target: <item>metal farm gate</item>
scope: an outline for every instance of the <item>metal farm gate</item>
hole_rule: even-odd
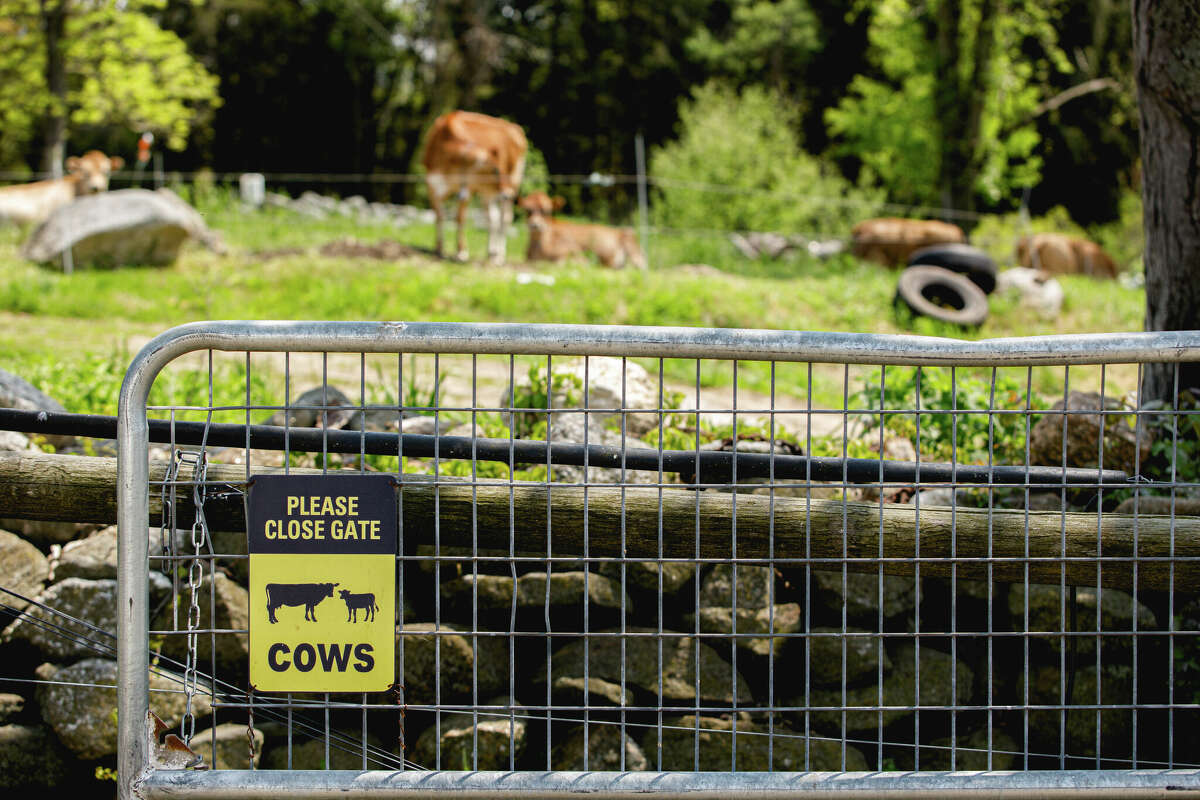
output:
[[[1179,362],[1200,360],[1200,333],[1118,334],[966,342],[922,337],[710,329],[431,323],[209,322],[176,327],[150,342],[132,363],[122,389],[119,422],[119,768],[121,797],[531,797],[879,795],[1200,795],[1200,451],[1196,397],[1179,384]],[[248,685],[246,488],[256,474],[390,473],[395,476],[400,545],[396,558],[395,685],[375,693],[268,693]],[[1138,393],[1147,370],[1165,370],[1179,400],[1147,403]],[[340,615],[336,596],[317,610]]]

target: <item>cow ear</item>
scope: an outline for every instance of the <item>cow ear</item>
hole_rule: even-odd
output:
[[[73,156],[66,159],[65,166],[68,172],[75,172],[79,168],[80,160],[78,157]]]
[[[565,205],[565,199],[561,196],[555,196],[552,201],[552,205],[554,210],[561,210]]]
[[[122,157],[114,156],[109,159],[110,163],[110,168],[113,170],[118,170],[122,169],[125,163]]]

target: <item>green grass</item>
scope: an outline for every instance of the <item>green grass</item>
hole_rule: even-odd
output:
[[[844,255],[824,261],[801,255],[778,261],[747,261],[721,236],[657,235],[652,239],[650,272],[608,270],[586,260],[554,265],[521,263],[527,238],[523,225],[508,242],[509,266],[493,267],[482,264],[485,232],[471,229],[468,244],[476,260],[464,265],[418,255],[395,262],[323,257],[310,251],[275,257],[263,256],[264,251],[308,247],[350,236],[368,242],[391,238],[420,249],[433,247],[433,226],[399,228],[338,218],[316,221],[277,209],[246,213],[227,202],[201,206],[210,226],[222,233],[231,249],[225,257],[190,247],[173,267],[78,271],[72,275],[22,261],[17,254],[18,236],[13,228],[0,229],[0,366],[28,378],[75,411],[112,413],[122,367],[144,339],[180,323],[208,319],[406,320],[654,325],[902,333],[976,338],[1142,329],[1144,292],[1080,277],[1062,278],[1067,299],[1061,318],[1045,322],[1014,299],[992,297],[992,315],[981,329],[968,334],[923,320],[899,319],[891,306],[897,274]],[[812,391],[814,407],[841,406],[842,396],[859,390],[863,371],[821,366],[815,369]],[[777,390],[804,398],[808,391],[806,365],[778,365]],[[737,387],[765,394],[770,391],[770,366],[760,362],[740,366]],[[700,370],[702,387],[729,387],[733,378],[729,363],[704,361]],[[695,382],[696,362],[672,359],[663,365],[669,380],[687,384]],[[1060,370],[1035,376],[1036,389],[1053,393],[1063,378]],[[553,286],[517,280],[522,271],[537,271],[554,277]],[[1131,376],[1113,369],[1105,377],[1124,392]],[[705,263],[713,270],[676,267]]]

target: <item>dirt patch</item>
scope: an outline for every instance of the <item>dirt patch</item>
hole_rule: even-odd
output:
[[[263,260],[309,254],[315,254],[326,257],[359,258],[382,260],[396,260],[420,255],[425,256],[433,255],[430,251],[410,246],[394,240],[383,240],[371,243],[360,241],[351,237],[328,242],[315,248],[287,247],[258,251],[253,254],[255,258]]]
[[[367,258],[382,260],[394,260],[419,254],[425,255],[425,252],[393,240],[383,240],[373,243],[366,243],[350,238],[330,242],[321,246],[318,250],[319,255],[330,257]]]

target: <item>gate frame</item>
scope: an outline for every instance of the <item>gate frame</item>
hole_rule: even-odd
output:
[[[797,796],[877,797],[882,794],[968,796],[984,791],[994,796],[1121,797],[1200,796],[1200,769],[871,773],[489,772],[293,771],[224,770],[208,772],[153,769],[146,726],[149,709],[149,541],[148,396],[156,376],[173,359],[194,351],[350,353],[422,353],[641,357],[893,365],[1018,367],[1200,361],[1200,331],[1066,335],[970,341],[903,335],[700,328],[499,323],[212,321],[179,325],[153,338],[133,359],[121,387],[118,414],[118,799],[193,796],[215,798],[315,798],[383,796],[493,798],[519,793],[539,799],[584,794],[597,798],[629,797],[649,792],[670,798],[790,797]]]

